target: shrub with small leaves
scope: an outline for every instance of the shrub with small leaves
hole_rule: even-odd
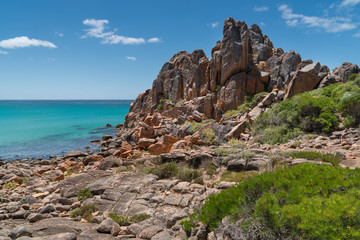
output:
[[[98,207],[92,204],[87,204],[80,207],[74,209],[69,212],[69,214],[71,218],[75,218],[80,216],[86,220],[91,223],[93,220],[93,218],[92,213],[96,212],[98,209]]]
[[[91,198],[92,196],[91,192],[90,192],[89,188],[85,188],[80,190],[77,192],[77,197],[79,201],[83,201],[87,199],[87,198]]]

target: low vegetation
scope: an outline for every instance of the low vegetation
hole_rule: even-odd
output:
[[[318,152],[312,151],[286,151],[282,153],[286,156],[289,156],[293,158],[302,158],[319,161],[330,163],[335,166],[336,166],[342,161],[342,157],[339,156],[335,154],[326,154]]]
[[[90,192],[89,188],[85,188],[80,190],[77,192],[77,198],[79,201],[83,201],[87,199],[92,197],[92,193]]]
[[[191,121],[184,122],[186,123],[184,124],[189,123],[191,127],[190,128],[190,133],[193,134],[199,130],[207,124],[212,123],[216,122],[215,121],[214,119],[206,119],[201,122]]]
[[[80,207],[74,209],[69,212],[70,217],[73,218],[79,217],[79,216],[86,220],[87,222],[91,223],[93,220],[93,216],[92,214],[98,210],[98,207],[92,204],[87,204]]]
[[[13,190],[19,186],[19,183],[15,182],[17,181],[11,180],[13,181],[9,181],[5,183],[2,185],[2,189],[6,189]]]
[[[228,111],[223,115],[226,117],[230,117],[239,114],[248,112],[251,109],[256,106],[260,96],[264,94],[266,92],[262,92],[254,95],[247,95],[243,104],[239,105],[237,109]]]
[[[127,217],[119,215],[113,212],[111,212],[110,214],[109,212],[109,217],[121,226],[129,225],[132,223],[138,223],[150,218],[150,215],[149,215],[145,213],[137,214],[130,217]]]
[[[222,174],[220,181],[233,182],[241,182],[248,179],[253,177],[259,174],[257,171],[249,171],[237,172],[227,171]]]
[[[199,211],[190,216],[189,220],[181,222],[187,232],[199,221],[207,225],[210,231],[216,229],[225,217],[229,217],[230,222],[238,227],[233,229],[249,239],[294,239],[357,239],[360,235],[360,200],[360,169],[353,170],[325,165],[316,165],[307,163],[288,168],[289,167],[278,168],[274,173],[265,173],[252,177],[236,186],[210,196]]]
[[[343,115],[345,127],[358,127],[360,123],[360,73],[351,82],[333,84],[327,87],[300,94],[297,95],[280,103],[267,112],[260,116],[254,125],[254,132],[255,136],[254,140],[263,144],[268,143],[268,144],[285,143],[298,136],[305,133],[328,134],[334,131],[340,122],[338,116]]]
[[[182,181],[194,182],[199,184],[203,184],[202,174],[200,170],[195,169],[183,166],[179,167],[175,162],[169,162],[171,163],[166,163],[159,165],[155,167],[145,167],[142,169],[142,173],[145,174],[152,174],[156,175],[160,178],[163,179],[168,178],[172,178],[176,177],[178,179]]]

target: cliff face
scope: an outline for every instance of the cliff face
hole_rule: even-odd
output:
[[[267,91],[266,103],[250,112],[247,116],[250,122],[266,109],[272,102],[281,101],[296,94],[346,79],[350,74],[359,72],[359,68],[355,64],[345,63],[332,75],[328,67],[312,60],[302,60],[300,54],[294,51],[285,52],[280,48],[275,48],[267,35],[263,35],[259,25],[253,24],[249,29],[245,22],[227,18],[224,23],[222,41],[218,41],[212,50],[210,61],[202,50],[196,50],[190,54],[184,51],[176,53],[162,68],[153,83],[152,88],[139,95],[131,105],[129,113],[126,117],[125,124],[126,133],[124,139],[137,143],[140,138],[154,138],[168,134],[180,138],[178,132],[181,125],[188,120],[200,121],[204,119],[215,119],[218,123],[222,118],[224,113],[229,110],[235,109],[244,102],[246,95],[253,95],[257,93]]]

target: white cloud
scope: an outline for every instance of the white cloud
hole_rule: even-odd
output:
[[[270,10],[269,9],[269,8],[265,6],[260,7],[256,7],[256,6],[252,9],[256,12],[262,12]]]
[[[111,44],[109,45],[117,44],[122,43],[120,44],[129,45],[134,45],[141,44],[145,43],[145,40],[142,38],[135,38],[127,37],[116,35],[113,35],[106,37],[100,42],[103,44]]]
[[[54,44],[48,41],[46,41],[35,39],[30,39],[26,36],[22,36],[20,37],[16,37],[11,39],[5,40],[0,41],[0,47],[10,49],[17,48],[30,47],[34,46],[37,47],[41,47],[56,48],[58,47]]]
[[[55,32],[55,35],[59,37],[64,37],[64,34],[62,33]]]
[[[147,40],[147,42],[152,43],[157,43],[161,42],[161,39],[160,39],[156,37],[152,38],[151,38]]]
[[[210,26],[211,28],[215,28],[219,26],[219,22],[214,22],[206,25]]]
[[[343,0],[340,5],[342,7],[352,7],[357,5],[360,4],[360,0]]]
[[[260,22],[261,27],[262,26],[266,26],[266,25],[264,22]]]
[[[131,56],[127,56],[126,58],[127,60],[136,61],[136,57]]]
[[[300,26],[304,26],[312,28],[317,28],[325,30],[326,32],[335,33],[350,30],[357,28],[357,24],[354,23],[348,18],[332,17],[326,18],[314,16],[306,16],[302,14],[295,14],[291,8],[284,4],[284,5],[279,6],[278,10],[282,12],[282,18],[286,20],[286,24],[291,27]]]
[[[9,53],[6,51],[0,50],[0,54],[3,55],[7,55]]]
[[[358,33],[354,34],[354,37],[360,38],[360,30]]]
[[[94,38],[102,38],[101,43],[104,44],[109,44],[111,45],[120,43],[124,45],[135,45],[147,43],[146,42],[144,38],[140,38],[128,37],[115,34],[117,30],[117,29],[112,30],[114,31],[105,31],[109,22],[108,20],[104,19],[97,20],[95,19],[85,19],[82,24],[89,26],[90,28],[84,30],[86,33],[82,36],[81,37],[82,39],[91,37]],[[159,42],[160,39],[156,38],[152,38],[147,41],[150,43]]]

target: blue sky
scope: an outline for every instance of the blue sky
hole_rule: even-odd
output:
[[[275,47],[281,47],[286,51],[293,49],[301,54],[303,59],[312,59],[333,68],[347,61],[360,65],[360,0],[312,1],[229,0],[225,1],[202,0],[166,1],[135,0],[131,1],[109,0],[61,0],[56,1],[42,0],[2,0],[0,4],[1,8],[0,21],[0,99],[134,99],[138,94],[151,87],[153,82],[162,66],[175,53],[181,50],[191,51],[202,48],[210,58],[211,49],[222,36],[223,21],[230,16],[237,20],[245,20],[250,28],[251,23],[259,24],[265,34],[269,36]]]

